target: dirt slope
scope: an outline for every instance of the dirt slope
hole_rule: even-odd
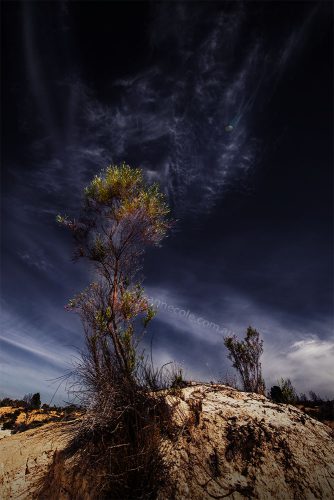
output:
[[[173,417],[179,429],[175,439],[164,443],[166,461],[170,464],[171,477],[175,485],[175,498],[196,500],[225,498],[236,499],[247,498],[272,499],[334,499],[334,446],[332,430],[325,425],[311,418],[292,406],[274,404],[264,397],[253,394],[239,392],[225,386],[203,384],[183,389],[166,397],[173,408]],[[71,459],[58,461],[54,451],[63,449],[69,438],[69,432],[76,422],[46,424],[40,428],[3,438],[0,443],[0,466],[1,470],[0,489],[0,498],[4,500],[11,498],[29,499],[35,497],[39,481],[45,473],[49,464],[53,461],[50,491],[44,498],[61,500],[98,498],[94,492],[94,478],[72,476],[71,471]],[[160,500],[170,498],[161,490]]]
[[[311,418],[292,406],[272,404],[267,398],[254,394],[244,393],[221,386],[203,386],[183,389],[181,397],[176,401],[175,416],[186,422],[184,415],[188,415],[188,422],[178,440],[170,449],[170,457],[177,486],[177,498],[207,499],[214,498],[229,498],[238,499],[245,498],[276,499],[334,499],[334,445],[332,429]]]
[[[68,432],[74,424],[69,422],[57,423],[45,424],[44,426],[21,433],[5,437],[0,442],[0,500],[15,499],[28,499],[32,498],[40,479],[43,477],[52,461],[56,451],[62,449],[66,446],[69,437]]]

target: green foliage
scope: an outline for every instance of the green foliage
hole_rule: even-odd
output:
[[[156,310],[153,307],[149,306],[146,312],[146,315],[143,320],[143,324],[145,328],[147,327],[150,321],[154,318],[156,314]]]
[[[288,378],[286,379],[282,378],[278,380],[278,387],[280,388],[282,397],[282,403],[290,404],[294,404],[297,401],[298,397],[296,392],[292,384],[290,379]]]
[[[150,217],[153,231],[163,236],[166,229],[166,224],[165,217],[170,211],[163,194],[161,193],[157,184],[149,186],[145,184],[142,171],[139,169],[133,169],[128,165],[124,163],[120,166],[114,165],[108,167],[92,180],[90,184],[85,188],[85,194],[87,206],[91,206],[92,201],[102,206],[108,207],[118,221],[128,217],[139,213],[143,213]]]
[[[146,246],[158,245],[171,225],[168,215],[170,210],[157,184],[146,185],[141,169],[134,169],[125,163],[109,166],[93,179],[84,191],[84,207],[78,219],[71,219],[66,216],[57,216],[57,222],[65,226],[73,233],[76,245],[75,258],[87,258],[95,268],[96,281],[71,300],[67,307],[81,314],[85,329],[87,344],[97,374],[105,373],[112,360],[117,366],[119,371],[128,377],[134,375],[138,360],[137,351],[138,342],[143,332],[138,332],[137,318],[140,317],[145,330],[155,313],[144,294],[141,284],[134,280],[140,268],[141,259]]]
[[[237,339],[236,335],[230,336],[224,338],[224,343],[229,352],[228,357],[233,363],[233,367],[236,369],[240,376],[242,381],[244,391],[253,392],[264,394],[265,386],[262,376],[260,357],[263,352],[263,341],[261,340],[258,332],[250,326],[247,328],[245,339],[241,341]]]
[[[95,242],[91,249],[92,255],[92,259],[98,261],[103,261],[106,255],[106,251],[107,251],[99,235],[95,238]]]
[[[174,373],[172,373],[171,382],[170,381],[171,388],[177,389],[178,388],[183,388],[186,384],[184,380],[183,374],[183,370],[180,368],[176,369],[175,369]]]
[[[102,498],[156,498],[155,491],[164,475],[164,462],[161,456],[161,438],[165,421],[159,410],[159,397],[162,402],[163,412],[170,412],[163,397],[152,395],[147,382],[147,375],[151,375],[152,384],[159,380],[152,371],[145,371],[144,353],[139,350],[139,343],[155,313],[138,279],[138,274],[145,249],[149,246],[158,246],[172,223],[168,217],[169,209],[157,185],[147,186],[141,169],[134,169],[124,164],[110,166],[94,177],[84,191],[84,204],[78,220],[60,216],[56,219],[73,233],[76,247],[75,258],[86,258],[93,267],[95,281],[69,301],[67,308],[79,313],[83,323],[87,348],[79,360],[75,373],[82,404],[88,409],[72,444],[79,447],[82,458],[79,465],[86,464],[87,470],[95,470],[100,485],[98,496]]]
[[[56,222],[60,224],[64,224],[68,221],[68,217],[66,215],[64,216],[58,214],[56,217]]]

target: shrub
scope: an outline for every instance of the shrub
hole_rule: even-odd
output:
[[[136,281],[145,247],[159,244],[171,224],[168,218],[169,209],[157,185],[149,186],[145,184],[142,171],[123,164],[119,166],[111,166],[95,177],[85,190],[85,203],[79,218],[70,220],[66,217],[58,216],[57,220],[73,233],[76,245],[75,258],[86,258],[93,266],[96,280],[69,302],[68,308],[80,314],[84,328],[86,347],[76,368],[75,389],[81,405],[87,409],[79,431],[72,441],[68,453],[80,453],[79,469],[86,468],[99,470],[95,477],[100,479],[101,494],[111,498],[153,498],[164,476],[164,466],[160,451],[163,416],[167,411],[161,398],[152,395],[151,388],[159,383],[160,375],[146,364],[139,350],[139,343],[155,313],[144,293],[141,283]]]
[[[283,403],[284,401],[284,397],[282,391],[280,387],[276,385],[276,386],[271,387],[270,394],[271,399],[275,402],[278,403]]]
[[[323,402],[323,399],[317,394],[313,391],[309,391],[310,400],[314,403],[319,404]]]
[[[41,405],[40,393],[34,393],[31,399],[31,408],[34,409],[40,409]]]
[[[282,379],[278,380],[278,385],[281,391],[282,397],[283,398],[282,403],[291,404],[297,403],[298,397],[294,387],[293,386],[291,381],[288,377],[287,379],[281,378]]]
[[[8,419],[6,419],[4,423],[2,425],[3,430],[14,430],[16,426],[15,423],[17,418],[20,413],[20,410],[16,410],[10,414]]]
[[[85,190],[85,205],[78,220],[70,220],[66,217],[58,216],[57,220],[73,233],[76,245],[75,258],[85,258],[93,265],[97,280],[68,303],[68,308],[80,314],[85,329],[86,345],[96,377],[101,373],[106,374],[112,362],[123,376],[129,379],[134,376],[139,362],[137,349],[138,342],[155,313],[145,295],[140,282],[135,282],[140,266],[141,258],[146,247],[159,244],[170,226],[170,222],[167,217],[169,210],[157,185],[146,186],[141,170],[123,164],[119,166],[111,166],[94,178]],[[143,326],[142,331],[138,333],[138,320],[141,316]]]
[[[326,420],[330,421],[334,421],[334,400],[326,400],[328,401],[323,401],[320,406],[319,415],[319,419],[322,421]]]
[[[254,392],[264,394],[265,386],[262,376],[262,370],[260,361],[260,357],[263,352],[263,340],[260,340],[259,332],[251,327],[248,327],[245,339],[241,341],[237,339],[236,335],[230,336],[224,338],[224,343],[229,352],[228,357],[233,363],[233,366],[237,371],[241,378],[243,386],[243,390],[249,392]]]
[[[0,402],[0,407],[13,406],[15,406],[15,401],[14,401],[11,399],[7,397],[3,399]]]
[[[40,393],[34,393],[36,394],[29,393],[25,395],[24,394],[23,400],[25,408],[29,410],[34,409],[40,409],[41,406]]]

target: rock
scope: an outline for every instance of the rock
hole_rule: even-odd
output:
[[[241,499],[246,497],[264,499],[334,499],[334,444],[332,430],[325,425],[309,417],[293,406],[273,403],[263,396],[242,392],[220,385],[202,385],[183,389],[179,402],[180,412],[178,406],[173,407],[178,419],[188,422],[174,444],[169,449],[169,458],[172,473],[176,486],[176,498],[206,499],[221,498]],[[185,484],[188,491],[185,497]],[[164,498],[163,491],[160,498]]]
[[[52,462],[55,452],[65,447],[69,438],[69,431],[73,423],[66,422],[54,424],[45,424],[44,426],[6,437],[0,441],[0,496],[1,500],[14,499],[18,498],[27,499],[31,499],[39,485],[39,481],[43,478]]]
[[[241,499],[246,498],[271,499],[334,499],[334,449],[333,432],[330,428],[306,415],[293,406],[273,403],[263,396],[240,392],[226,386],[202,384],[172,391],[166,397],[172,409],[172,418],[177,430],[173,438],[165,439],[163,446],[166,461],[169,465],[171,481],[174,486],[175,498],[197,500],[217,498]],[[1,466],[0,499],[5,500],[12,498],[32,499],[36,497],[40,482],[51,466],[52,474],[49,494],[40,498],[51,500],[87,500],[99,497],[94,487],[94,476],[73,474],[70,467],[75,457],[59,460],[59,452],[68,444],[75,421],[45,425],[39,428],[5,438],[0,442]],[[170,493],[160,490],[159,500],[171,499]]]

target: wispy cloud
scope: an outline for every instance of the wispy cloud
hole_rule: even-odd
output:
[[[260,107],[272,92],[277,82],[288,66],[289,59],[300,46],[309,28],[314,12],[286,39],[282,39],[278,48],[268,48],[260,33],[251,33],[248,45],[241,52],[240,46],[247,17],[243,3],[237,3],[231,10],[217,14],[201,4],[194,11],[190,5],[162,4],[156,7],[152,17],[151,44],[159,52],[167,41],[174,58],[173,64],[169,64],[168,58],[163,58],[147,69],[112,82],[111,95],[117,90],[117,99],[111,99],[109,104],[99,101],[85,83],[74,77],[63,79],[57,86],[66,97],[63,102],[66,119],[61,141],[52,124],[50,132],[36,141],[35,146],[40,152],[53,141],[52,157],[43,155],[36,163],[29,184],[60,200],[71,192],[73,201],[77,199],[73,186],[80,192],[80,187],[98,170],[110,163],[125,160],[145,168],[150,179],[159,180],[168,194],[177,214],[193,213],[200,214],[209,211],[231,186],[247,176],[248,172],[258,163],[261,153],[261,145],[254,127]],[[27,10],[24,35],[30,40],[27,46],[27,64],[32,76],[33,91],[43,89],[42,96],[46,92],[41,70],[32,61],[32,22]],[[38,102],[44,109],[42,116],[46,116],[47,123],[51,124],[49,100],[43,99]],[[231,134],[224,127],[232,121],[237,124]],[[166,23],[166,18],[172,18],[174,22]],[[174,29],[181,25],[185,29]]]
[[[308,335],[303,339],[292,343],[279,351],[271,349],[266,355],[265,359],[266,365],[266,374],[273,384],[280,378],[290,378],[300,392],[307,392],[311,390],[323,396],[333,398],[334,396],[333,386],[334,374],[334,342],[331,340],[322,340],[316,335]]]
[[[289,69],[294,55],[302,48],[313,18],[313,12],[287,36],[284,32],[276,47],[271,46],[256,29],[250,31],[247,43],[243,43],[247,24],[246,6],[239,1],[217,14],[210,9],[210,1],[194,5],[183,3],[158,3],[153,6],[151,33],[152,62],[142,69],[109,83],[110,97],[104,100],[98,98],[88,84],[75,74],[61,74],[51,80],[46,78],[47,71],[39,54],[39,40],[31,5],[24,6],[23,34],[26,68],[31,94],[36,99],[32,114],[20,118],[27,123],[35,122],[34,139],[24,165],[17,164],[7,167],[12,179],[6,198],[7,211],[5,216],[7,251],[10,273],[5,269],[9,306],[3,324],[3,371],[7,373],[8,388],[15,388],[15,372],[29,392],[38,379],[59,374],[73,349],[70,345],[79,343],[80,327],[65,317],[62,307],[68,298],[86,282],[87,272],[70,264],[70,240],[55,226],[56,213],[76,212],[81,200],[82,187],[101,169],[110,163],[124,161],[143,168],[150,181],[159,181],[168,196],[177,217],[192,216],[194,221],[212,210],[233,185],[244,190],[242,182],[257,165],[262,154],[262,144],[256,134],[256,123],[260,112],[270,99],[280,79]],[[241,333],[250,322],[264,332],[269,354],[290,345],[292,355],[281,355],[283,369],[297,380],[301,380],[306,347],[292,347],[297,338],[301,343],[315,332],[319,355],[328,356],[320,347],[323,325],[297,326],[293,317],[272,319],[268,309],[264,312],[246,295],[229,288],[214,285],[216,278],[207,277],[207,286],[193,279],[198,291],[156,287],[148,291],[152,295],[189,310],[199,317]],[[156,321],[168,340],[158,347],[157,358],[169,361],[179,350],[190,363],[198,362],[197,373],[206,373],[200,358],[207,356],[217,371],[225,356],[218,350],[222,340],[214,329],[161,310]],[[283,363],[287,359],[300,365],[300,371],[291,372]],[[264,366],[275,367],[275,359],[268,354]],[[225,125],[234,120],[236,124],[232,133],[225,132]],[[320,371],[319,383],[327,384],[326,374]],[[278,369],[268,370],[269,377],[280,374]],[[66,26],[62,23],[61,36],[68,36]],[[15,359],[20,359],[20,368],[15,367]],[[193,262],[192,273],[200,266]],[[55,55],[54,72],[58,68]]]
[[[34,327],[29,321],[23,319],[16,315],[12,314],[2,307],[1,324],[1,331],[0,340],[4,343],[17,349],[22,351],[26,351],[33,354],[37,357],[60,368],[64,368],[70,360],[71,353],[73,349],[65,339],[60,343],[58,338],[50,336],[49,332],[44,332],[39,328]]]
[[[53,269],[53,267],[52,263],[48,261],[43,253],[40,249],[34,250],[36,251],[31,252],[31,253],[26,251],[18,252],[18,255],[22,261],[26,263],[30,266],[37,269],[37,270],[47,272],[52,269]]]
[[[45,329],[40,326],[33,326],[30,320],[25,320],[7,311],[5,304],[2,304],[0,344],[0,366],[1,380],[0,393],[20,398],[26,392],[40,391],[44,402],[49,401],[61,380],[56,380],[73,370],[73,361],[76,354],[72,345],[66,345],[65,339],[61,340],[55,336],[51,337],[49,329],[51,324],[45,325]],[[67,396],[65,382],[62,383],[55,401],[63,401]]]

